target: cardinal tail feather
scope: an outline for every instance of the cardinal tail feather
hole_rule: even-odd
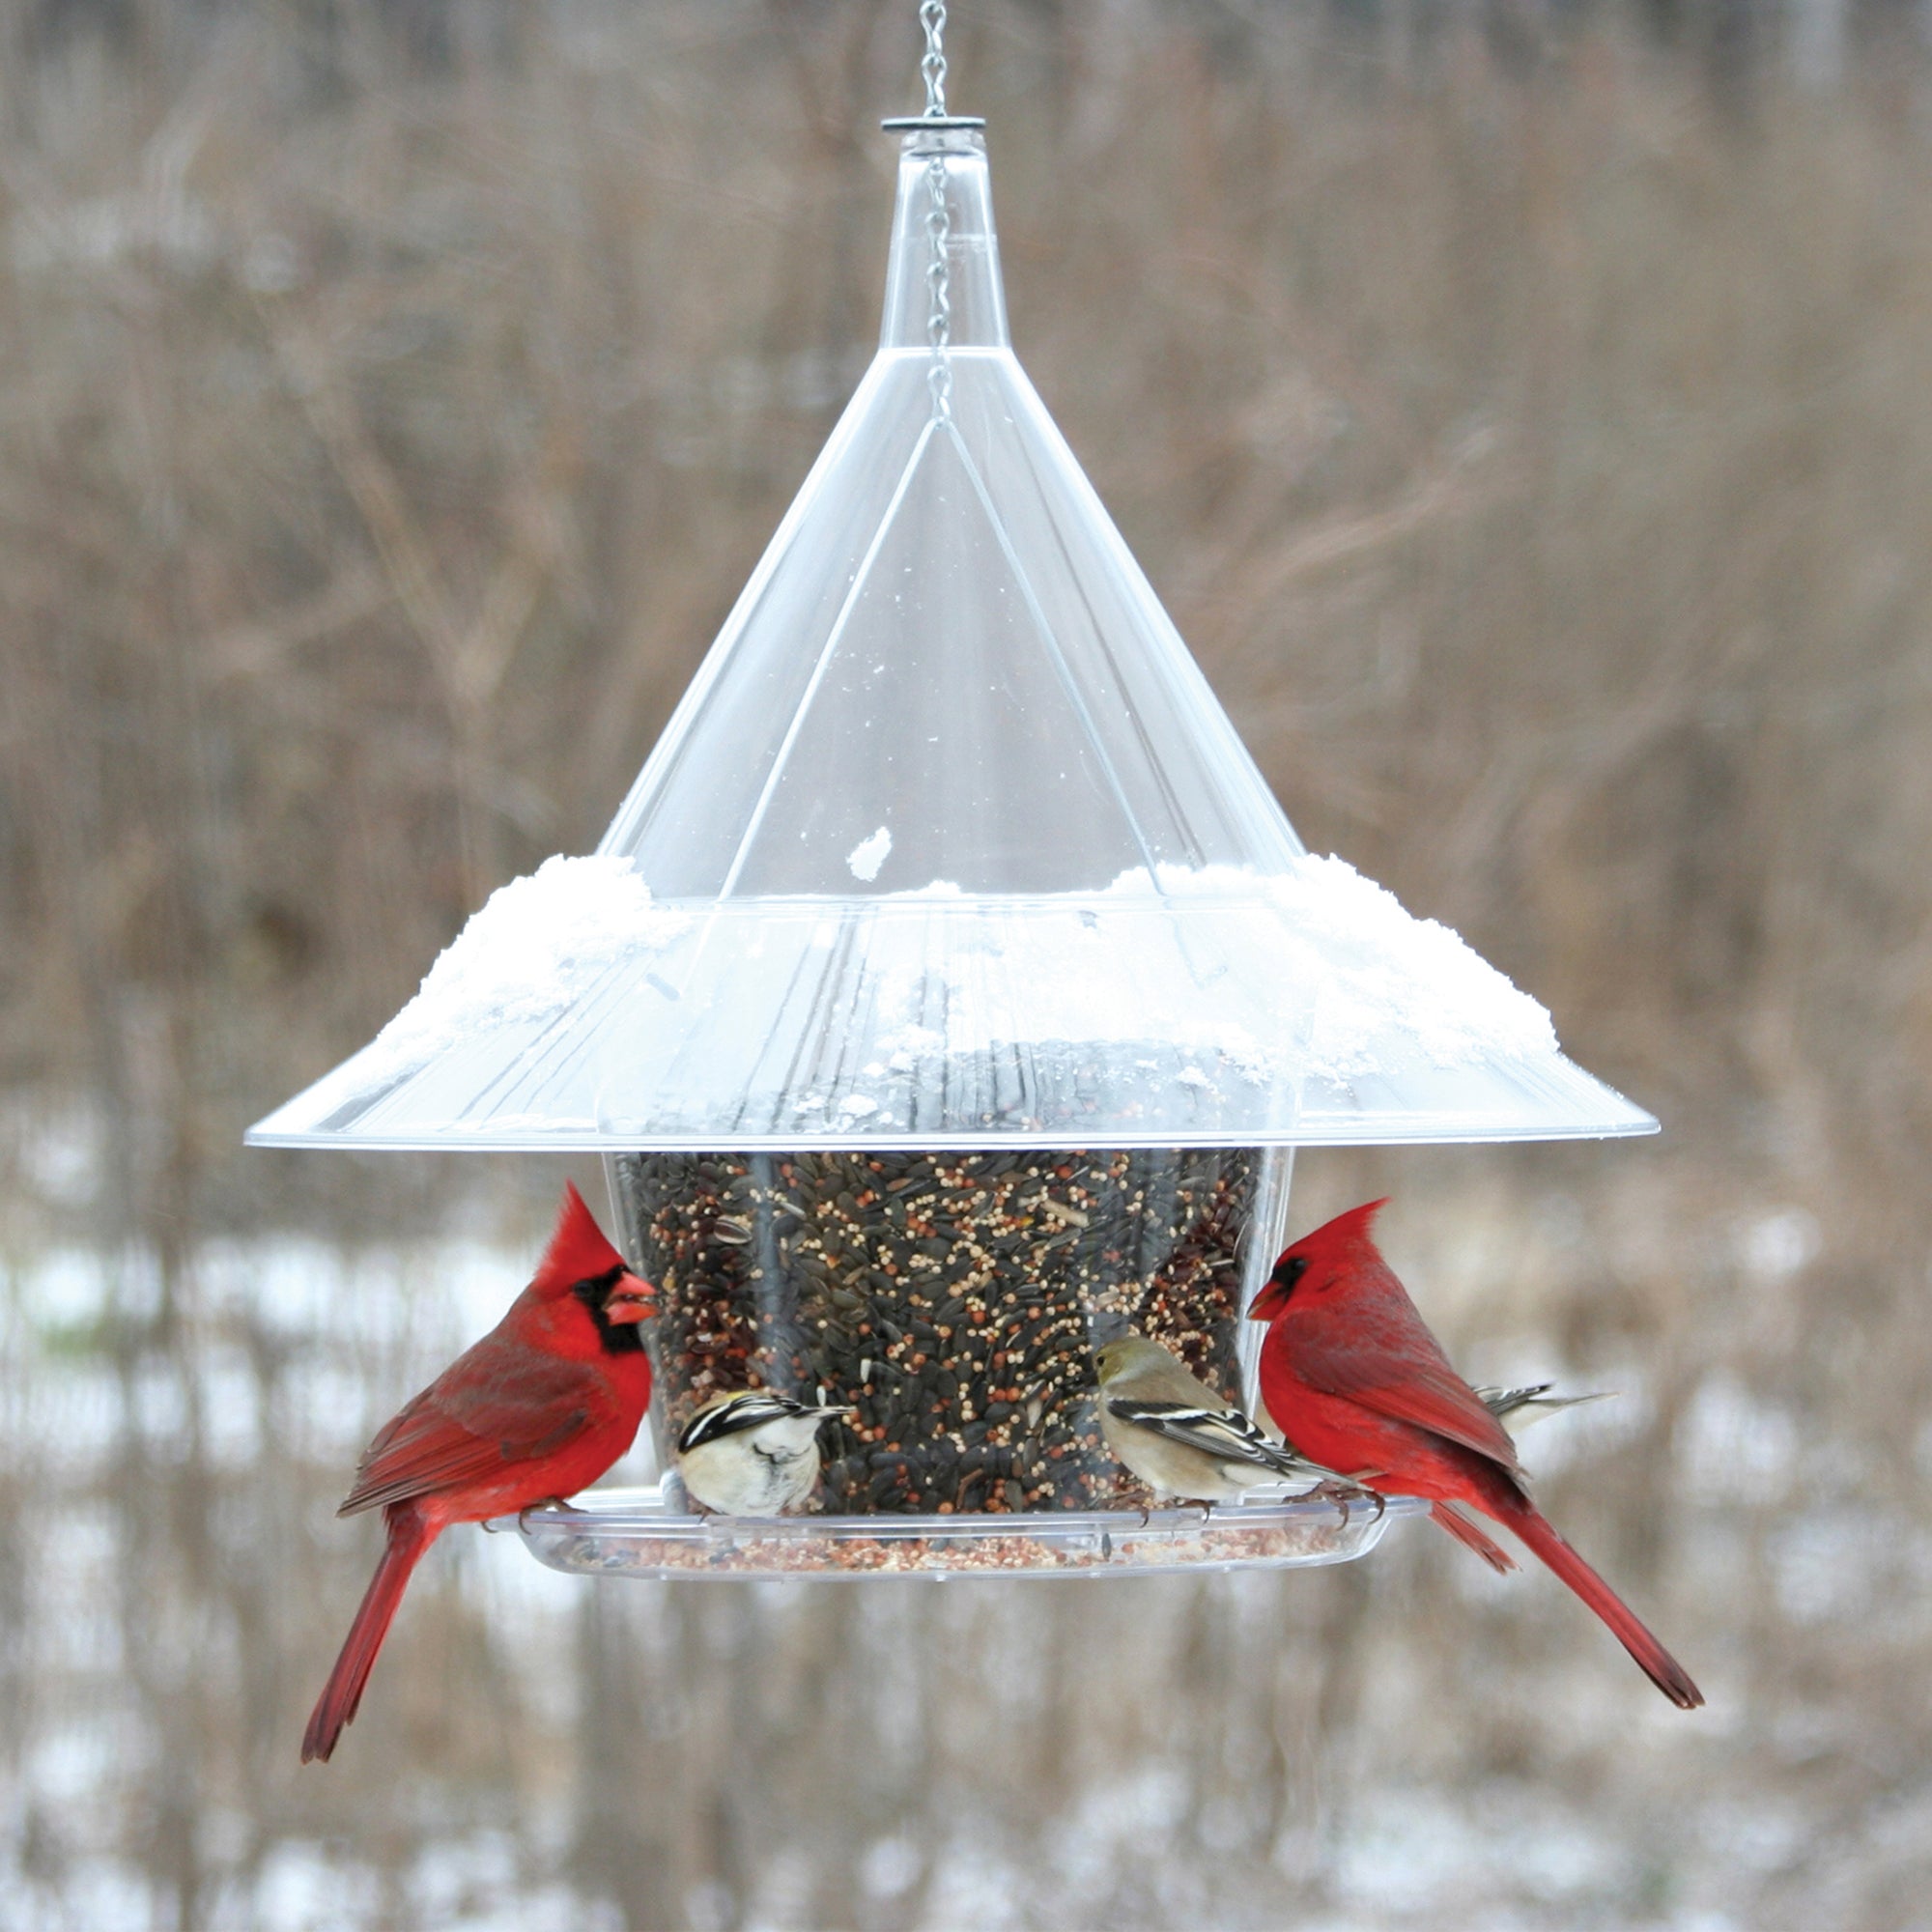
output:
[[[355,1718],[367,1681],[413,1569],[436,1533],[413,1505],[399,1504],[386,1509],[388,1541],[327,1684],[309,1719],[301,1752],[301,1762],[328,1760],[344,1728]]]
[[[1433,1505],[1430,1513],[1433,1520],[1446,1531],[1472,1550],[1498,1573],[1507,1573],[1517,1567],[1514,1561],[1493,1540],[1447,1502],[1438,1500]]]
[[[1649,1630],[1526,1498],[1517,1493],[1492,1511],[1607,1627],[1664,1695],[1681,1709],[1695,1709],[1705,1701],[1692,1680]]]

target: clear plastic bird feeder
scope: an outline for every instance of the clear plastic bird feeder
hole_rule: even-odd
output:
[[[1546,1014],[1442,927],[1416,920],[1340,861],[1307,855],[1010,350],[980,126],[935,115],[899,128],[901,151],[881,349],[594,857],[555,861],[495,896],[375,1042],[253,1129],[256,1145],[605,1151],[624,1246],[665,1293],[652,1420],[661,1457],[707,1395],[753,1383],[859,1409],[826,1430],[821,1512],[767,1523],[689,1514],[674,1481],[526,1518],[531,1547],[558,1568],[660,1576],[1122,1572],[1187,1564],[1325,1562],[1362,1552],[1384,1519],[1321,1497],[1152,1514],[1097,1439],[1090,1363],[1094,1325],[1127,1317],[1233,1396],[1244,1388],[1242,1312],[1280,1245],[1295,1146],[1639,1134],[1657,1123],[1561,1056]]]

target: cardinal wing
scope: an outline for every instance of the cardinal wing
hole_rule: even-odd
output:
[[[1200,1406],[1114,1396],[1104,1400],[1108,1412],[1121,1421],[1151,1431],[1168,1439],[1223,1462],[1249,1464],[1277,1475],[1293,1479],[1327,1473],[1268,1439],[1250,1419],[1237,1410],[1222,1411]]]
[[[1296,1336],[1293,1361],[1295,1376],[1313,1389],[1350,1402],[1377,1414],[1426,1430],[1486,1456],[1513,1473],[1519,1468],[1514,1442],[1493,1414],[1447,1362],[1418,1320],[1420,1344],[1396,1349],[1364,1347],[1360,1337],[1342,1332],[1330,1335],[1309,1322]]]
[[[365,1454],[351,1492],[337,1513],[347,1515],[424,1495],[446,1492],[559,1451],[596,1423],[610,1408],[608,1394],[594,1365],[540,1353],[492,1336],[471,1350],[381,1431]]]

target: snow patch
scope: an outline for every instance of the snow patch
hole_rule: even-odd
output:
[[[434,963],[413,999],[383,1029],[356,1066],[362,1084],[415,1067],[444,1046],[477,1030],[512,1023],[540,1023],[568,1009],[613,968],[662,950],[691,925],[690,915],[660,908],[630,860],[611,856],[552,857],[535,871],[497,890]]]
[[[491,896],[374,1043],[262,1126],[355,1137],[360,1119],[402,1140],[441,1137],[457,1121],[469,1138],[634,1135],[882,1129],[897,1121],[949,1132],[1015,1121],[1140,1131],[1276,1132],[1304,1095],[1366,1140],[1377,1123],[1455,1114],[1467,1071],[1478,1115],[1538,1125],[1564,1104],[1544,1094],[1568,1076],[1548,1013],[1438,922],[1418,919],[1342,859],[1301,855],[1267,872],[1239,866],[1134,867],[1093,891],[1033,895],[971,895],[951,879],[883,894],[664,903],[620,857],[556,858]],[[853,852],[855,867],[885,862],[885,827]]]
[[[1321,999],[1310,1056],[1321,1072],[1345,1078],[1376,1069],[1392,1041],[1406,1039],[1435,1066],[1466,1065],[1492,1054],[1524,1059],[1558,1050],[1548,1011],[1478,955],[1454,930],[1434,920],[1417,920],[1386,890],[1339,858],[1304,855],[1284,877],[1269,882],[1272,898],[1299,949]]]
[[[1133,868],[1097,893],[973,902],[948,880],[867,902],[868,907],[925,906],[968,916],[931,935],[881,927],[868,952],[885,983],[900,980],[907,1004],[938,976],[949,987],[945,1036],[905,1024],[880,1040],[890,1055],[983,1051],[1016,1039],[1116,1045],[1154,1041],[1262,1076],[1293,1058],[1314,1077],[1341,1082],[1422,1063],[1447,1070],[1492,1059],[1533,1060],[1558,1051],[1549,1013],[1437,921],[1416,919],[1388,892],[1339,858],[1301,855],[1276,875],[1236,867]],[[975,965],[989,956],[1024,970],[1023,988],[1003,973],[1001,1000]],[[1276,1020],[1263,1036],[1235,1017],[1259,1006]],[[1208,1087],[1212,1079],[1196,1065],[1177,1076],[1186,1085]],[[933,937],[952,945],[953,957],[934,956]]]
[[[856,878],[867,884],[874,881],[892,849],[893,839],[889,829],[883,825],[855,847],[848,856],[846,865]]]

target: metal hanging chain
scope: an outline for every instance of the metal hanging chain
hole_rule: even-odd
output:
[[[925,278],[928,292],[927,340],[933,356],[927,376],[935,423],[950,419],[953,379],[949,355],[952,334],[950,250],[952,221],[948,199],[948,143],[927,154],[924,173],[928,190],[928,210],[924,224],[929,250]],[[985,126],[980,117],[951,115],[945,102],[948,67],[944,44],[948,10],[944,0],[921,0],[919,15],[926,43],[920,67],[926,94],[924,112],[917,117],[890,117],[880,124],[886,131],[903,134],[976,132]]]
[[[955,115],[949,111],[946,99],[948,65],[944,44],[948,10],[944,0],[922,0],[918,13],[926,43],[920,67],[927,97],[923,114],[907,117],[889,117],[880,124],[889,132],[904,133],[935,128],[950,130],[979,130],[986,125],[980,117]]]
[[[947,118],[946,94],[947,63],[944,48],[944,35],[947,19],[947,10],[944,0],[922,0],[920,18],[924,31],[926,45],[921,68],[926,90],[925,116],[930,119]]]
[[[950,417],[952,381],[950,363],[951,317],[949,246],[951,224],[947,199],[947,166],[944,156],[933,156],[927,164],[926,173],[930,201],[925,226],[931,251],[925,276],[929,297],[926,337],[934,357],[927,378],[936,421]]]
[[[927,339],[933,357],[927,378],[935,422],[950,419],[952,380],[950,364],[951,316],[949,246],[951,224],[947,196],[947,167],[944,154],[934,154],[925,165],[930,206],[924,222],[930,252],[925,277],[928,291]],[[946,119],[945,90],[947,73],[944,41],[947,10],[943,0],[923,0],[919,12],[927,45],[921,65],[926,91],[925,119],[939,121]]]

